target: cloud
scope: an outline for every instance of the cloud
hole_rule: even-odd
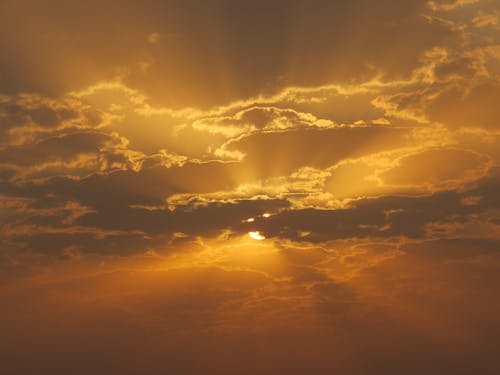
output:
[[[494,188],[498,186],[497,175],[495,171],[494,173],[477,182],[477,187],[472,186],[464,192],[444,191],[424,196],[389,196],[353,201],[347,208],[334,210],[310,208],[284,211],[265,220],[259,219],[256,223],[256,228],[269,237],[289,238],[298,241],[306,241],[319,242],[338,239],[373,237],[396,237],[425,238],[426,232],[426,227],[434,222],[452,218],[457,222],[460,218],[498,208],[498,200],[493,192]],[[463,204],[463,199],[469,196],[480,197],[478,204],[474,205]]]
[[[43,7],[30,0],[21,4],[11,1],[4,3],[1,10],[3,30],[18,30],[14,33],[3,32],[0,42],[5,53],[0,84],[7,92],[34,91],[56,96],[115,76],[122,76],[130,86],[138,88],[156,101],[171,107],[194,105],[207,107],[257,95],[265,89],[274,92],[286,86],[315,85],[357,77],[360,81],[373,74],[367,63],[378,66],[389,75],[398,76],[411,69],[422,51],[444,39],[449,32],[438,25],[429,26],[418,13],[426,8],[423,1],[408,1],[403,4],[394,0],[387,0],[382,7],[374,6],[372,2],[364,0],[355,4],[334,4],[324,1],[316,1],[310,7],[295,1],[285,5],[257,2],[234,8],[232,1],[219,1],[211,7],[199,7],[189,3],[132,2],[122,9],[114,2],[104,5],[92,0],[80,8],[78,17],[70,7],[56,0]],[[176,35],[152,44],[151,35]],[[32,51],[31,56],[37,56],[36,63],[26,58],[21,51]],[[30,27],[36,24],[44,33],[34,33]],[[147,71],[141,68],[143,61],[151,61]],[[65,68],[53,69],[54,61]],[[320,15],[313,10],[323,7],[324,12]],[[364,24],[363,31],[354,25]],[[343,36],[353,33],[349,41]],[[89,21],[95,26],[88,31]],[[203,69],[198,64],[204,60]]]
[[[500,58],[497,0],[265,1],[86,1],[79,4],[61,0],[4,0],[0,2],[0,348],[0,373],[88,374],[100,367],[110,373],[326,374],[407,373],[497,373],[499,325],[500,159],[498,113]],[[261,232],[257,242],[249,233]]]
[[[497,14],[482,14],[484,15],[477,16],[473,18],[472,22],[475,26],[479,28],[498,25],[497,24],[499,23],[499,18]]]
[[[500,85],[493,83],[485,83],[472,88],[466,92],[455,90],[451,90],[442,94],[428,106],[428,114],[430,119],[444,123],[451,127],[479,127],[489,129],[498,129],[500,125],[498,119],[500,114],[495,99],[500,93]]]
[[[165,241],[175,233],[183,233],[189,236],[213,236],[228,230],[237,233],[244,233],[255,228],[265,233],[266,237],[273,237],[314,242],[355,237],[396,237],[401,236],[423,238],[428,224],[454,217],[475,214],[498,206],[494,192],[497,187],[494,177],[488,177],[478,182],[479,186],[460,193],[448,191],[422,197],[384,197],[354,201],[348,208],[332,210],[302,209],[290,209],[290,204],[285,200],[240,200],[233,203],[214,203],[183,206],[178,206],[172,211],[166,208],[141,207],[140,204],[161,204],[161,197],[147,196],[142,188],[133,193],[130,182],[122,186],[129,186],[129,192],[120,196],[110,183],[115,177],[111,175],[112,180],[91,178],[87,181],[77,182],[70,190],[52,190],[47,187],[38,190],[36,194],[42,197],[49,191],[60,199],[70,199],[90,208],[89,212],[84,211],[73,219],[70,226],[61,224],[68,213],[55,211],[53,225],[62,229],[56,230],[48,228],[38,233],[29,227],[29,223],[49,224],[51,214],[33,210],[30,216],[18,223],[20,228],[28,224],[20,233],[13,225],[4,231],[19,243],[25,243],[28,249],[39,251],[50,248],[57,254],[72,245],[79,245],[84,251],[97,252],[108,247],[110,252],[120,252],[120,244],[130,240],[124,233],[137,233],[137,247],[129,246],[131,253]],[[278,212],[269,218],[245,224],[244,220],[249,217],[255,217],[264,212]],[[462,203],[467,196],[478,196],[477,204],[470,205]],[[122,182],[128,172],[119,172],[122,176],[117,180]],[[101,192],[98,198],[93,190]],[[81,231],[88,227],[90,232]],[[146,182],[143,176],[139,181]]]
[[[493,373],[496,368],[495,341],[490,335],[498,330],[494,324],[499,307],[496,297],[498,278],[498,258],[491,257],[487,268],[484,262],[466,266],[458,260],[472,261],[479,259],[463,248],[470,246],[479,249],[482,256],[496,254],[495,242],[471,241],[465,246],[459,241],[428,241],[419,245],[403,244],[401,254],[362,270],[351,280],[316,279],[311,286],[293,266],[303,264],[303,258],[309,256],[310,274],[331,271],[339,254],[355,256],[357,248],[333,244],[328,248],[305,248],[280,262],[280,255],[271,267],[261,258],[273,256],[269,248],[260,249],[240,245],[240,254],[259,253],[260,263],[253,263],[251,269],[226,269],[216,262],[223,257],[237,257],[230,244],[221,252],[205,249],[211,257],[161,258],[162,268],[152,268],[152,259],[135,258],[134,262],[106,264],[87,273],[59,274],[53,278],[0,290],[2,300],[7,302],[0,310],[7,338],[29,329],[31,339],[27,342],[14,340],[5,346],[5,364],[29,372],[33,363],[18,360],[21,348],[32,357],[46,359],[36,366],[54,370],[65,370],[78,363],[77,373],[87,373],[94,364],[121,369],[123,362],[117,363],[114,356],[99,356],[120,340],[120,353],[126,353],[153,373],[168,370],[174,372],[216,367],[222,373],[230,373],[240,368],[242,362],[258,357],[258,363],[242,371],[249,375],[257,368],[264,373],[313,369],[320,374],[335,370],[357,374],[373,371],[385,372],[387,360],[402,366],[417,354],[420,360],[413,373],[427,372],[437,368],[444,374],[453,372],[456,365],[465,370]],[[69,358],[74,351],[89,353],[89,358],[60,362],[59,357]],[[359,258],[371,258],[369,243],[358,249]],[[202,354],[186,362],[183,358],[193,349]],[[69,349],[67,343],[75,335],[80,338]],[[41,344],[50,338],[54,344],[48,347]],[[33,312],[38,312],[35,320],[27,319]],[[276,274],[298,277],[272,278]],[[335,358],[331,358],[331,347],[336,347]],[[359,345],[365,350],[359,359]],[[64,330],[54,329],[64,322]],[[296,325],[298,317],[303,317],[300,325]],[[106,328],[92,329],[96,324]],[[233,351],[233,355],[227,360],[227,353]]]
[[[111,137],[102,133],[77,133],[75,134],[67,135],[60,137],[55,137],[46,139],[37,143],[25,146],[8,148],[3,150],[1,154],[2,161],[6,164],[12,164],[24,167],[44,162],[70,160],[80,154],[94,153],[100,149],[106,142],[111,140]]]
[[[479,2],[479,0],[442,0],[440,1],[428,1],[427,5],[431,9],[435,11],[448,11],[452,10],[456,8],[462,7],[467,5],[474,4]]]
[[[389,184],[412,185],[425,185],[427,184],[436,186],[449,184],[454,182],[459,185],[462,185],[469,181],[478,179],[486,174],[491,164],[489,159],[482,155],[468,151],[456,149],[431,149],[402,158],[397,166],[388,170],[379,176],[384,182]]]
[[[58,175],[71,176],[84,176],[99,171],[118,169],[137,168],[139,162],[145,156],[127,149],[127,141],[117,136],[100,132],[76,132],[68,134],[46,138],[37,142],[20,146],[7,147],[0,151],[0,156],[2,160],[2,166],[16,169],[16,178],[30,178],[53,177]]]
[[[355,126],[351,127],[341,127],[330,129],[310,129],[282,132],[263,133],[241,138],[226,144],[224,150],[236,150],[244,154],[243,164],[246,171],[251,174],[255,174],[258,179],[273,176],[287,175],[301,167],[326,168],[335,164],[345,158],[352,158],[392,148],[402,147],[407,144],[407,130],[395,128]]]

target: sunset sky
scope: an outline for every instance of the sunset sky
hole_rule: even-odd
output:
[[[227,375],[500,374],[500,0],[120,0],[0,0],[0,373],[7,375],[161,375]]]

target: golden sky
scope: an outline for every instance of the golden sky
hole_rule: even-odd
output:
[[[1,0],[0,15],[0,373],[9,375],[48,374],[270,374],[500,374],[500,134],[500,4],[498,0],[267,0],[141,0]]]

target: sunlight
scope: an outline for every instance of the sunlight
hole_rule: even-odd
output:
[[[251,231],[247,234],[253,239],[258,240],[260,241],[265,239],[266,237],[262,235],[260,231]]]

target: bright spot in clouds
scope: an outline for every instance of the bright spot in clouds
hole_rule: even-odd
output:
[[[265,213],[264,212],[263,217],[267,218],[271,216],[269,213]]]
[[[252,231],[248,233],[250,237],[256,240],[264,240],[265,238],[266,237],[262,235],[260,231]]]
[[[254,222],[254,218],[250,218],[245,221],[247,222]]]

